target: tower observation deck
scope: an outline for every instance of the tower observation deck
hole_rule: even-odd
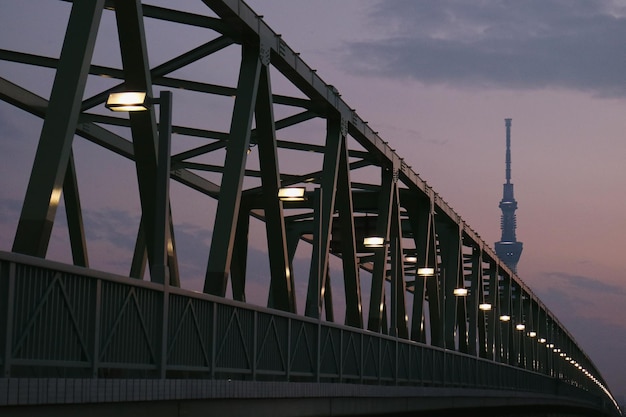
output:
[[[517,203],[514,197],[514,189],[511,180],[511,118],[505,119],[506,131],[506,182],[503,186],[503,197],[499,204],[500,209],[502,210],[501,221],[501,240],[495,243],[495,251],[499,258],[510,268],[517,273],[517,264],[520,258],[523,248],[523,243],[516,240],[516,217],[515,212],[517,208]]]

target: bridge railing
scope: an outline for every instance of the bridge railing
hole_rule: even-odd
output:
[[[0,366],[6,378],[43,377],[47,378],[220,379],[261,381],[328,382],[382,385],[462,387],[535,392],[599,402],[599,396],[545,375],[428,345],[249,305],[213,296],[15,254],[0,252]]]

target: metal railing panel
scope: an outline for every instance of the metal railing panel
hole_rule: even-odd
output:
[[[168,369],[203,372],[209,372],[211,368],[212,335],[211,330],[213,326],[213,303],[203,300],[186,297],[176,294],[170,294],[168,331],[167,358]]]
[[[43,269],[36,269],[23,265],[16,265],[13,294],[13,322],[10,336],[11,342],[8,347],[13,366],[19,367],[20,363],[25,364],[35,361],[45,367],[65,366],[71,362],[76,368],[81,365],[88,370],[92,362],[94,349],[93,339],[95,309],[93,308],[95,296],[95,281],[81,276]]]
[[[98,360],[110,368],[126,368],[131,364],[137,365],[142,369],[156,369],[159,359],[162,328],[162,314],[164,292],[156,290],[138,287],[103,280],[101,289],[100,336],[99,356]]]
[[[603,396],[599,391],[585,391],[577,381],[554,378],[543,374],[457,352],[287,313],[266,309],[216,297],[40,260],[27,261],[0,261],[0,325],[4,331],[0,340],[0,358],[5,378],[141,378],[152,380],[167,378],[234,379],[306,382],[338,382],[364,384],[461,387],[522,391],[597,401]]]
[[[341,359],[342,361],[341,345],[342,331],[339,329],[334,327],[320,326],[320,377],[327,378],[334,378],[339,379],[341,372]]]
[[[309,377],[310,380],[314,379],[317,371],[318,343],[318,324],[293,319],[289,321],[290,325],[290,375],[302,378]]]
[[[341,352],[342,356],[342,380],[351,381],[360,380],[363,375],[362,334],[357,332],[347,330],[343,332],[342,343],[342,348]]]
[[[258,312],[256,315],[256,363],[255,368],[257,373],[266,373],[286,376],[288,372],[289,363],[289,322],[286,317],[276,316],[269,313],[264,313]]]
[[[252,374],[255,361],[254,355],[255,351],[254,345],[255,341],[255,312],[252,310],[247,310],[224,304],[215,304],[216,314],[214,322],[214,327],[215,337],[214,341],[215,357],[215,372],[221,372],[227,375],[231,373],[246,374]]]

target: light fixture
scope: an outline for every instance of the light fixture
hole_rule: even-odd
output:
[[[511,317],[510,316],[505,314],[506,315],[502,315],[499,317],[500,321],[507,322],[511,320]]]
[[[516,330],[521,331],[525,330],[525,325],[520,323],[516,325]]]
[[[303,201],[305,200],[305,187],[284,187],[279,189],[278,194],[278,198],[282,201],[288,201],[292,202]]]
[[[489,303],[483,303],[479,304],[479,309],[483,311],[490,311],[492,309],[492,305]]]
[[[546,347],[551,349],[555,347],[556,346],[552,343],[550,343],[546,345]]]
[[[417,273],[419,276],[426,277],[434,276],[434,268],[424,267],[417,269]]]
[[[465,288],[456,288],[452,291],[455,296],[462,297],[467,296],[468,292],[469,291]]]
[[[408,263],[416,263],[417,261],[417,257],[413,255],[408,255],[404,257],[404,261]]]
[[[169,215],[169,189],[171,161],[172,109],[172,92],[163,89],[156,100],[151,98],[146,91],[127,91],[110,93],[104,106],[111,111],[122,112],[129,112],[146,111],[155,104],[159,104],[158,140],[156,150],[156,173],[154,177],[156,190],[153,202],[154,209],[151,228],[154,232],[150,243],[147,248],[149,253],[153,253],[150,268],[151,280],[156,283],[169,284],[170,280],[170,266],[167,260],[171,242],[168,232],[171,225]]]
[[[146,92],[132,91],[128,92],[117,92],[109,94],[105,107],[113,111],[123,112],[142,111],[146,111],[150,106]]]
[[[375,236],[371,237],[365,237],[363,240],[363,245],[368,248],[380,248],[384,247],[385,241],[386,240],[382,237]]]
[[[528,334],[529,337],[534,338],[538,335],[537,334],[535,331],[530,331]]]
[[[542,344],[546,343],[547,340],[544,338],[540,338],[539,337],[538,342]]]
[[[560,353],[560,357],[565,357],[566,355],[566,353],[562,352]]]

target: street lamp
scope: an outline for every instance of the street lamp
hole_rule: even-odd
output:
[[[305,187],[284,187],[279,189],[278,193],[278,197],[281,201],[285,201],[296,202],[305,201]]]
[[[384,247],[385,243],[385,239],[382,237],[377,236],[373,236],[371,237],[365,237],[363,240],[363,245],[367,248],[380,248]]]
[[[453,290],[453,294],[458,297],[462,297],[467,296],[468,292],[469,291],[465,288],[456,288]]]
[[[169,272],[167,265],[169,218],[169,190],[170,168],[170,156],[172,121],[172,93],[168,91],[161,91],[158,99],[151,99],[146,92],[134,91],[127,92],[115,92],[110,94],[104,106],[112,111],[123,112],[146,111],[155,104],[160,104],[159,119],[157,159],[157,169],[155,181],[154,220],[153,226],[154,230],[153,255],[151,269],[152,281],[164,284],[169,284]]]
[[[424,267],[417,269],[417,274],[420,276],[425,277],[429,277],[434,276],[434,268]]]
[[[123,112],[144,111],[148,110],[151,104],[149,99],[147,101],[147,93],[138,91],[128,91],[124,92],[116,92],[109,94],[106,102],[105,107],[112,111]]]

